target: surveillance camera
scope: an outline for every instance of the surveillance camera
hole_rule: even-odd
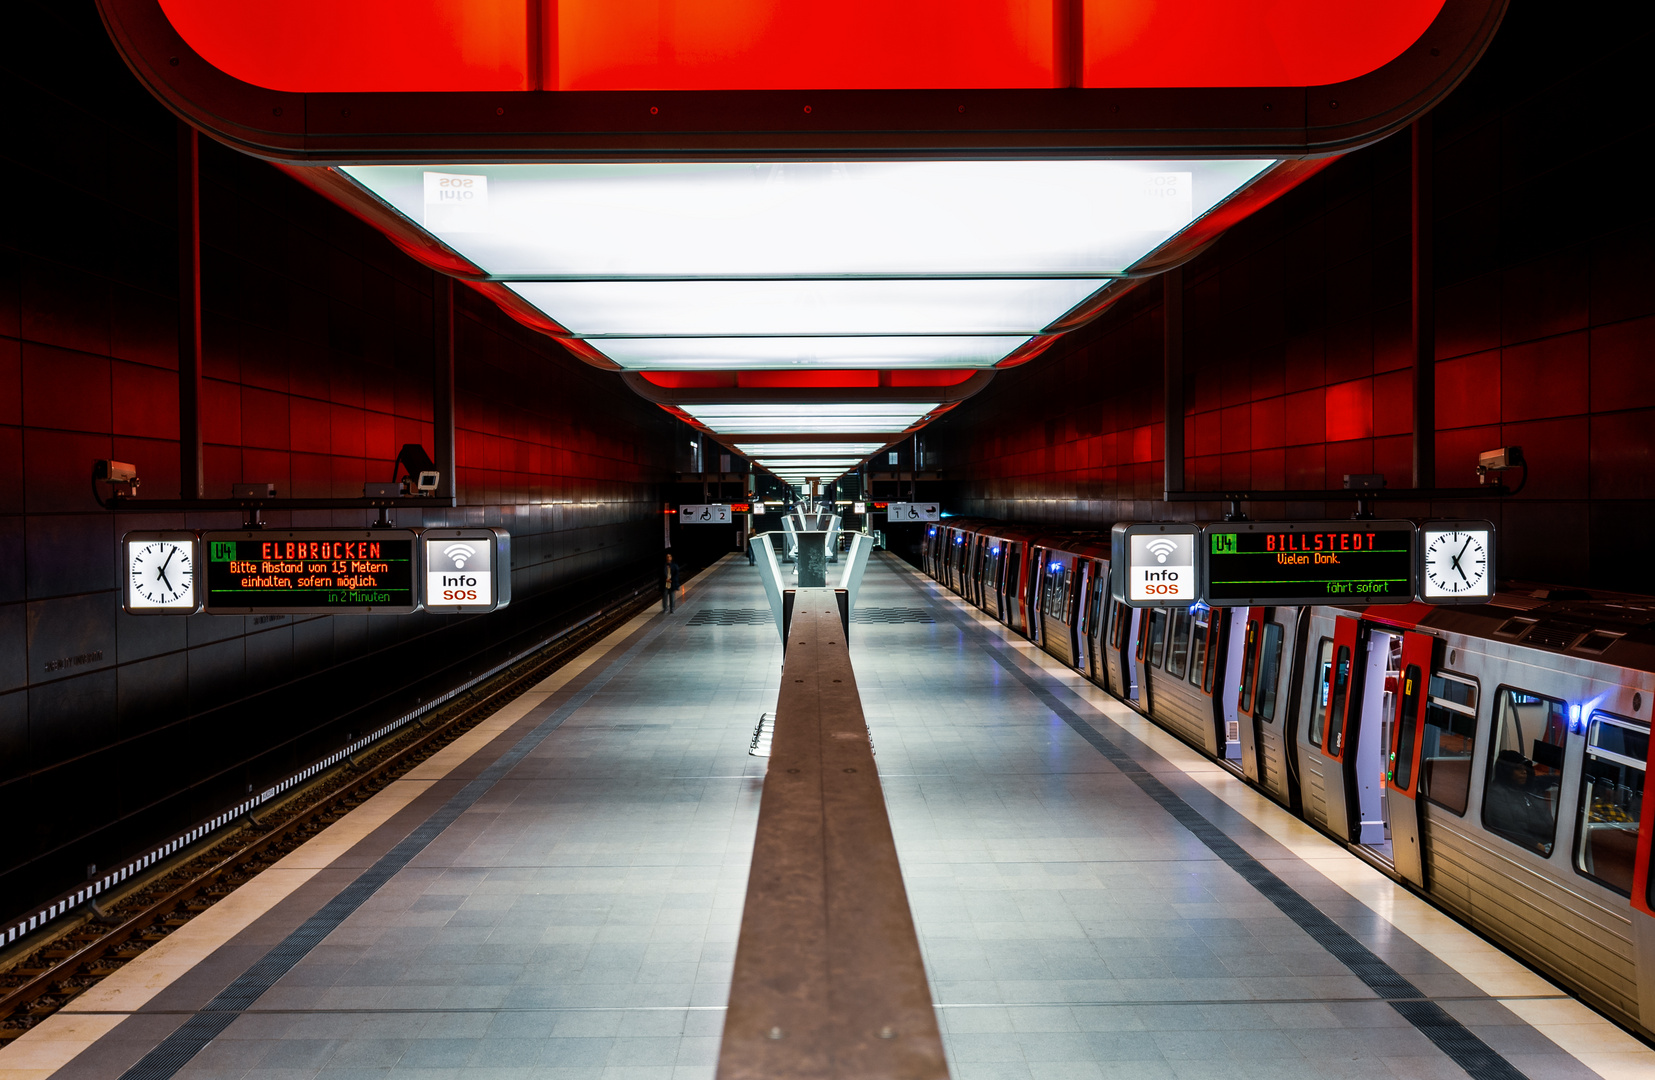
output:
[[[435,492],[439,486],[440,472],[433,470],[418,471],[415,487],[421,494],[430,494]]]
[[[1498,472],[1513,468],[1526,467],[1521,446],[1511,446],[1480,453],[1476,471],[1480,483],[1486,482],[1487,474],[1491,472]]]
[[[96,479],[115,484],[121,484],[130,483],[136,480],[138,476],[135,465],[119,461],[105,460],[96,461],[94,475]]]

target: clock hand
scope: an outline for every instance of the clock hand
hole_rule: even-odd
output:
[[[174,588],[171,584],[165,572],[165,564],[163,563],[157,570],[158,577],[170,592]]]
[[[170,563],[171,559],[177,554],[178,549],[175,547],[170,549],[166,558],[161,565],[163,572]]]

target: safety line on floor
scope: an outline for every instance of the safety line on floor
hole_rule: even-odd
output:
[[[564,722],[587,703],[675,623],[670,618],[657,615],[655,625],[644,631],[639,639],[587,681],[564,702],[327,903],[122,1074],[121,1080],[169,1080],[301,961],[309,953],[429,845]],[[728,565],[715,572],[715,576],[728,570]]]
[[[1418,988],[1260,862],[1134,758],[1110,735],[1103,734],[1018,663],[1011,647],[987,629],[958,613],[947,596],[933,596],[909,572],[898,575],[960,628],[986,642],[983,651],[1207,847],[1339,961],[1475,1080],[1528,1080],[1524,1074]],[[1151,753],[1155,752],[1100,711],[1098,715],[1123,736]]]

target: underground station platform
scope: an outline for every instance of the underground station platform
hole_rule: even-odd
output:
[[[846,624],[829,589],[796,593],[785,656],[758,569],[731,555],[690,579],[677,611],[638,616],[0,1051],[5,1080],[190,1077],[241,1080],[508,1078],[651,1080],[722,1077],[1189,1078],[1629,1078],[1655,1075],[1655,1052],[1555,985],[903,562],[876,553]],[[761,714],[770,757],[750,755]]]

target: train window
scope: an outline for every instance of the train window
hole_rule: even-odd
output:
[[[1192,616],[1192,622],[1190,642],[1190,660],[1189,679],[1192,684],[1201,686],[1205,663],[1207,640],[1210,628],[1211,610],[1203,608]]]
[[[1160,667],[1162,663],[1162,659],[1167,621],[1167,614],[1165,608],[1155,608],[1151,610],[1147,661],[1153,666]]]
[[[1567,720],[1566,703],[1520,690],[1501,688],[1497,696],[1482,815],[1483,824],[1491,831],[1520,846],[1549,858],[1554,846]]]
[[[1336,649],[1331,672],[1331,687],[1327,711],[1328,721],[1326,737],[1331,753],[1337,755],[1342,751],[1345,716],[1346,699],[1351,673],[1351,649],[1342,645]]]
[[[1330,639],[1322,638],[1319,648],[1317,693],[1309,731],[1311,744],[1319,748],[1323,745],[1326,710],[1329,699],[1333,644]]]
[[[1422,694],[1422,672],[1418,664],[1408,666],[1402,674],[1401,687],[1401,700],[1396,739],[1396,749],[1393,761],[1393,777],[1395,786],[1407,792],[1412,780],[1413,753],[1417,736],[1420,705]]]
[[[1243,650],[1243,660],[1238,697],[1238,705],[1241,711],[1250,715],[1253,708],[1253,685],[1261,639],[1257,629],[1259,624],[1249,620],[1247,625],[1246,638]]]
[[[1476,726],[1477,687],[1475,683],[1448,674],[1437,674],[1430,677],[1422,738],[1419,793],[1435,804],[1460,815],[1466,813]]]
[[[1600,712],[1593,714],[1588,731],[1579,806],[1576,859],[1577,871],[1626,896],[1630,896],[1639,832],[1642,798],[1651,731],[1647,724]]]
[[[1182,678],[1185,673],[1189,656],[1191,617],[1188,608],[1181,607],[1172,609],[1165,668],[1169,675]]]
[[[1264,623],[1264,629],[1257,682],[1257,700],[1255,715],[1266,722],[1273,722],[1275,716],[1283,645],[1283,627],[1277,622]]]
[[[1054,562],[1049,565],[1045,599],[1043,610],[1044,614],[1060,621],[1065,621],[1068,599],[1069,571],[1062,563]]]

